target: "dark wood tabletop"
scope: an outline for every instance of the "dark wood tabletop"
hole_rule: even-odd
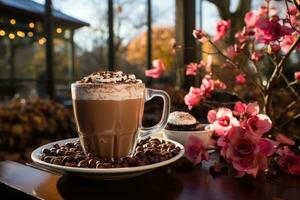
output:
[[[256,200],[265,199],[279,200],[283,199],[290,200],[300,200],[300,178],[295,177],[285,174],[280,174],[270,178],[261,174],[255,179],[251,177],[237,178],[229,176],[221,176],[214,178],[209,174],[209,166],[213,163],[205,162],[200,166],[192,167],[182,167],[175,163],[169,166],[160,168],[151,172],[131,179],[114,181],[98,181],[69,176],[64,176],[51,173],[18,163],[10,161],[0,162],[0,194],[5,196],[8,199],[48,199],[52,200],[67,199],[160,199],[168,200],[177,199],[187,200],[192,199],[201,199],[208,200],[212,199],[229,200],[241,199],[242,200]]]

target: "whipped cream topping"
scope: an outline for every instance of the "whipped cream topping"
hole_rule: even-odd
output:
[[[145,86],[140,79],[136,79],[135,75],[131,74],[126,74],[120,71],[114,72],[108,71],[103,72],[95,72],[90,75],[85,77],[79,81],[71,85],[72,95],[72,100],[111,100],[118,101],[130,99],[136,99],[145,97]]]
[[[168,123],[170,124],[177,125],[193,125],[197,123],[198,123],[196,119],[190,114],[186,112],[176,111],[171,113],[170,114],[168,119]]]
[[[128,74],[124,73],[121,71],[104,71],[102,72],[95,72],[85,77],[78,81],[76,82],[79,83],[91,83],[95,84],[108,83],[117,83],[115,84],[124,83],[139,83],[143,82],[139,79],[136,79],[135,75],[133,74]]]

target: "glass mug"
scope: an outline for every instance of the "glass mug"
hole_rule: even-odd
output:
[[[161,130],[166,126],[170,110],[170,98],[168,94],[162,90],[150,89],[146,88],[143,83],[135,83],[125,84],[127,83],[115,84],[103,83],[95,84],[73,83],[71,87],[74,114],[77,130],[81,144],[85,153],[91,153],[96,156],[102,158],[118,158],[134,154],[136,144],[139,138],[149,136]],[[142,127],[142,121],[144,109],[144,103],[156,96],[162,98],[164,103],[162,116],[158,124],[151,127]]]

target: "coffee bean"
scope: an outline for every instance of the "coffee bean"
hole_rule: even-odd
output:
[[[69,148],[73,148],[74,147],[74,143],[69,142],[64,145]]]
[[[68,162],[64,163],[64,166],[69,167],[73,166],[72,165],[72,163]]]
[[[111,168],[112,166],[112,164],[110,163],[103,163],[103,167],[106,168]]]
[[[131,166],[135,165],[136,161],[137,160],[133,157],[127,157],[126,159],[129,165]]]
[[[50,152],[50,156],[57,156],[56,151],[57,150],[51,150]]]
[[[63,163],[61,158],[55,158],[51,160],[51,163],[54,164],[58,165],[62,165]]]
[[[88,161],[87,160],[83,160],[79,162],[77,166],[83,168],[87,168],[88,166]]]
[[[60,145],[56,143],[57,144],[55,144],[52,146],[56,149],[59,149],[60,147]]]
[[[180,148],[179,147],[177,148],[178,147],[175,148],[170,151],[174,156],[178,154],[180,152]]]
[[[140,160],[137,160],[136,165],[138,166],[142,166],[146,164],[142,161]]]
[[[52,159],[52,156],[48,156],[44,157],[44,162],[50,163]]]
[[[85,156],[79,155],[75,155],[75,157],[74,157],[77,163],[78,162],[79,162],[85,159]]]
[[[136,148],[136,152],[142,152],[143,151],[143,147],[141,146],[139,146]]]
[[[47,156],[49,156],[51,151],[49,151],[51,150],[46,148],[42,150],[42,154],[43,153]]]
[[[65,151],[61,149],[57,149],[56,151],[56,155],[61,156],[65,155]]]
[[[75,153],[75,152],[67,150],[65,153],[65,155],[74,155]]]
[[[71,162],[73,160],[71,156],[64,156],[63,159],[63,163]]]
[[[93,154],[89,153],[88,152],[87,157],[90,159],[94,159],[95,157]]]
[[[104,168],[103,163],[98,163],[96,166],[96,168]]]
[[[90,159],[89,161],[88,159],[88,164],[89,168],[95,168],[96,166],[96,162],[98,162],[94,159]]]
[[[160,140],[156,138],[152,138],[154,139],[150,139],[149,141],[153,146],[153,144],[156,145],[160,144]]]

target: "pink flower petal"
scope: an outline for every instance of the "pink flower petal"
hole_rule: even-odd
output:
[[[222,117],[227,116],[231,118],[232,117],[233,117],[232,111],[228,108],[219,108],[216,115],[217,119],[221,118]]]
[[[203,160],[208,160],[208,154],[206,150],[206,147],[202,141],[197,137],[192,135],[192,136],[189,137],[185,146],[186,150],[185,153],[185,157],[196,165],[200,163]]]
[[[242,115],[245,111],[246,107],[246,104],[243,103],[239,101],[237,102],[236,103],[234,107],[233,114],[237,116],[238,116]]]
[[[259,106],[257,102],[255,102],[247,104],[245,111],[246,114],[252,116],[257,115],[259,112]]]
[[[217,118],[216,117],[216,111],[214,110],[210,110],[207,115],[207,118],[209,123],[213,123]]]
[[[272,140],[266,139],[267,138],[262,138],[262,140],[261,138],[259,142],[258,146],[259,144],[260,153],[264,156],[269,156],[273,155],[276,150],[276,148],[275,148],[278,144],[278,143]]]
[[[147,77],[158,78],[162,75],[165,69],[165,65],[164,64],[161,60],[157,59],[155,60],[153,60],[152,63],[153,68],[149,70],[147,70],[146,69],[145,74]]]
[[[276,138],[276,142],[277,141],[280,143],[288,145],[295,145],[295,141],[282,134],[277,134]]]

